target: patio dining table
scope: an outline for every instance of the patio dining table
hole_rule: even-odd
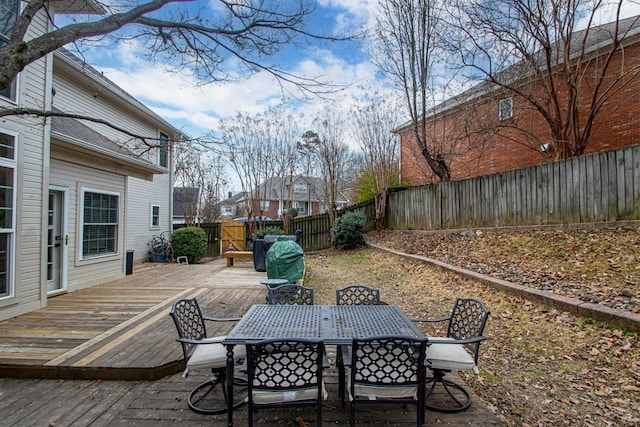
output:
[[[320,339],[327,345],[351,344],[353,337],[362,338],[389,335],[403,335],[423,339],[424,335],[398,306],[382,305],[253,305],[222,342],[228,347],[227,362],[227,382],[229,402],[233,402],[233,375],[234,369],[233,346],[243,345],[248,342],[275,338]],[[228,414],[228,426],[233,427],[233,410],[230,406]]]

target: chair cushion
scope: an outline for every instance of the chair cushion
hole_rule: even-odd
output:
[[[408,398],[417,399],[418,386],[414,385],[402,386],[403,385],[378,386],[362,384],[355,384],[354,391],[357,398],[369,398],[370,400],[381,399],[404,399]],[[349,392],[349,400],[353,400],[353,396],[351,394],[351,381],[350,368],[346,368],[347,385],[347,389]]]
[[[475,366],[474,358],[466,351],[463,345],[459,344],[437,343],[427,345],[426,360],[431,362],[431,369],[458,371],[473,370]],[[438,338],[439,340],[443,340],[443,338]]]
[[[295,390],[293,391],[280,391],[258,390],[253,391],[253,402],[256,404],[269,404],[291,402],[295,401],[314,400],[317,398],[317,387],[310,387]],[[323,400],[327,400],[328,394],[323,380],[322,387],[322,396]]]
[[[187,363],[187,370],[200,369],[207,369],[226,368],[227,353],[227,347],[219,343],[212,344],[201,344],[197,345]],[[246,354],[245,346],[234,346],[234,359],[244,358]],[[216,337],[209,339],[213,340],[225,337]]]

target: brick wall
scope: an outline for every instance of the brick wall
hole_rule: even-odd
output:
[[[427,123],[427,134],[433,136],[432,144],[440,144],[450,167],[452,179],[456,180],[521,168],[556,160],[556,155],[553,151],[541,152],[540,146],[552,140],[548,125],[541,115],[522,99],[514,96],[496,93],[493,97],[474,99],[473,104],[466,104],[441,114]],[[609,99],[594,122],[593,136],[586,149],[585,154],[609,150],[640,143],[640,76],[636,76]],[[437,181],[420,152],[410,129],[401,132],[401,174],[413,185],[421,185]],[[619,53],[614,56],[603,86],[608,87],[624,71],[640,65],[640,43],[636,43],[625,48],[623,54]],[[498,121],[498,102],[505,97],[513,97],[513,118]],[[586,81],[585,85],[593,85],[593,81]],[[582,112],[588,100],[583,100]],[[580,120],[585,123],[584,115]]]

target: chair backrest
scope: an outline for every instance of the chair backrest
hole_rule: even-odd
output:
[[[322,377],[324,346],[321,340],[285,339],[270,339],[246,344],[247,354],[247,363],[248,385],[249,394],[258,390],[281,391],[295,391],[299,389],[305,389],[318,386],[318,398],[322,401]]]
[[[180,299],[173,304],[170,314],[174,322],[178,332],[179,337],[192,340],[201,340],[207,337],[205,322],[197,301],[194,297],[193,299]],[[182,342],[182,346],[185,362],[196,345]]]
[[[380,305],[380,291],[377,289],[371,288],[361,285],[352,285],[336,290],[336,305]]]
[[[267,304],[278,305],[314,305],[314,295],[313,288],[305,287],[304,286],[291,284],[292,285],[283,285],[269,289],[267,300]]]
[[[452,338],[461,340],[474,338],[482,336],[490,312],[482,302],[476,299],[470,298],[457,298],[454,305],[450,318],[448,329],[447,336]],[[465,344],[466,348],[473,353],[475,362],[477,363],[480,342]]]
[[[374,386],[411,386],[421,384],[423,380],[426,340],[402,336],[382,336],[361,339],[353,338],[351,367],[352,387],[356,384],[362,384]]]

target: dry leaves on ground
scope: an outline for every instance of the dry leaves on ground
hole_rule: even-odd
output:
[[[476,297],[484,301],[492,312],[485,334],[490,337],[482,346],[479,364],[480,375],[463,375],[466,382],[508,426],[581,425],[639,425],[640,420],[640,347],[637,334],[630,333],[515,297],[441,269],[371,249],[365,249],[351,252],[307,254],[307,283],[315,288],[317,303],[333,303],[336,288],[359,282],[380,289],[385,302],[399,305],[411,317],[439,317],[448,313],[456,296]],[[617,301],[609,295],[619,295],[624,289],[633,294],[629,307],[637,307],[638,253],[638,231],[626,230],[611,231],[603,237],[606,243],[598,242],[597,231],[569,233],[565,244],[561,244],[556,233],[543,232],[543,239],[525,235],[492,237],[490,233],[474,234],[473,242],[451,235],[451,241],[412,233],[384,233],[376,236],[376,243],[383,245],[380,236],[395,249],[422,255],[468,268],[469,263],[487,266],[485,274],[516,271],[538,284],[557,269],[562,273],[557,283],[584,281],[591,284],[609,277],[613,286],[602,291],[604,301]],[[602,269],[596,251],[606,253],[604,265],[617,267]],[[425,331],[432,335],[446,333],[442,325],[439,329]],[[578,265],[579,254],[583,255],[584,265]],[[536,266],[525,269],[523,265]]]

